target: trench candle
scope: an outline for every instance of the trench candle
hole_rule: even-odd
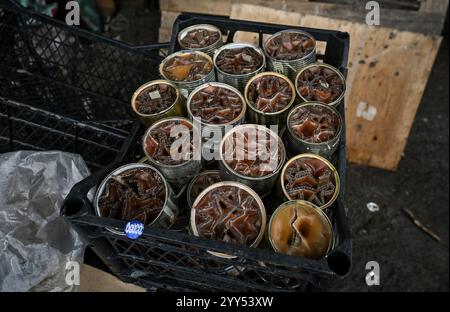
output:
[[[213,81],[215,80],[215,76],[213,64],[211,58],[205,52],[184,50],[182,51],[176,52],[166,57],[159,66],[160,75],[165,79],[170,81],[178,87],[183,96],[188,97],[190,92],[203,83]]]
[[[266,222],[266,214],[264,205],[258,195],[251,189],[247,186],[236,182],[227,181],[213,184],[200,193],[194,202],[191,212],[191,228],[194,235],[208,238],[238,245],[243,245],[251,247],[256,247],[259,243],[264,235]],[[223,257],[232,258],[233,256],[222,254],[215,252],[210,253]]]
[[[331,157],[338,147],[340,136],[342,129],[342,120],[338,111],[333,107],[326,104],[315,102],[307,102],[297,106],[291,110],[287,118],[286,147],[288,154],[293,155],[304,153],[312,153],[320,155],[327,158]]]
[[[341,103],[343,98],[344,98],[346,86],[345,79],[341,72],[329,64],[319,63],[315,63],[307,66],[300,70],[295,80],[296,91],[302,101],[315,101],[327,104],[336,107]]]
[[[189,207],[193,207],[191,206],[200,193],[208,187],[213,184],[221,181],[219,173],[219,170],[208,170],[201,172],[195,177],[191,181],[188,186],[187,193],[187,198]]]
[[[202,129],[206,136],[203,143],[204,155],[211,154],[208,158],[218,159],[218,146],[222,137],[225,133],[226,126],[234,126],[242,123],[245,116],[246,108],[245,102],[243,97],[239,91],[232,87],[223,83],[211,82],[202,85],[195,89],[190,95],[187,102],[187,109],[190,119],[197,121],[201,124]],[[219,140],[214,138],[219,136]],[[210,138],[212,132],[213,137]]]
[[[265,42],[263,46],[266,57],[269,70],[277,72],[285,75],[292,81],[294,81],[298,71],[305,66],[316,61],[316,43],[314,38],[308,33],[303,31],[292,29],[288,29],[276,33],[270,36]]]
[[[144,136],[143,141],[143,150],[149,162],[158,169],[159,169],[170,184],[179,188],[185,186],[189,181],[193,177],[201,170],[201,162],[197,146],[199,137],[192,124],[187,118],[179,117],[171,117],[160,120],[149,127]]]
[[[309,202],[299,200],[297,201],[289,201],[279,206],[275,211],[270,219],[268,228],[269,240],[273,248],[276,252],[313,259],[319,259],[324,257],[333,247],[333,231],[331,223],[325,213]]]
[[[133,220],[138,220],[147,225],[152,225],[164,227],[170,227],[175,221],[178,209],[174,198],[173,191],[160,172],[154,167],[144,164],[133,163],[119,167],[107,176],[100,185],[96,193],[94,201],[95,211],[98,216],[106,217],[128,221]],[[112,229],[107,229],[117,234],[123,235],[123,233]]]
[[[322,157],[311,153],[296,155],[288,161],[283,168],[280,178],[280,182],[284,197],[288,200],[307,200],[323,210],[331,206],[338,196],[339,192],[340,184],[339,176],[336,169],[329,161]]]
[[[244,89],[248,81],[251,77],[264,70],[265,66],[265,59],[264,54],[260,48],[248,43],[230,43],[223,46],[216,51],[213,58],[214,63],[217,73],[217,80],[232,86],[241,92],[244,92]]]
[[[144,84],[137,89],[134,93],[131,100],[131,105],[133,110],[138,116],[143,124],[148,127],[154,122],[165,117],[176,116],[181,116],[185,114],[184,104],[185,100],[175,85],[168,81],[164,80],[155,80]]]
[[[274,125],[278,125],[280,128],[285,126],[286,116],[295,100],[295,89],[293,84],[286,76],[273,72],[263,72],[252,77],[247,83],[244,94],[246,102],[249,107],[247,114],[250,122],[267,126]]]
[[[239,182],[247,185],[253,189],[259,196],[266,196],[271,192],[276,184],[277,178],[284,162],[285,154],[285,149],[281,140],[275,132],[263,126],[252,124],[244,124],[236,127],[226,133],[221,142],[220,147],[221,156],[219,162],[220,172],[221,178],[225,181],[229,180]]]
[[[178,42],[183,49],[191,50],[196,51],[200,51],[205,53],[212,57],[216,49],[223,45],[222,36],[220,29],[213,25],[207,24],[199,24],[190,26],[180,31],[178,35]]]

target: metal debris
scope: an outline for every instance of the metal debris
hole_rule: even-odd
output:
[[[435,240],[439,242],[441,242],[441,238],[438,235],[433,232],[428,228],[421,224],[421,222],[415,218],[414,214],[410,210],[406,208],[402,208],[403,212],[412,220],[417,227],[430,236]]]
[[[379,207],[378,204],[377,204],[373,202],[370,202],[366,204],[367,209],[372,212],[376,212],[379,211]]]

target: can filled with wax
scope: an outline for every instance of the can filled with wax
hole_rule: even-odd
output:
[[[219,149],[220,141],[225,134],[226,130],[243,123],[246,111],[246,103],[241,93],[235,88],[226,84],[217,82],[212,82],[201,85],[192,91],[187,101],[187,110],[189,118],[195,123],[199,123],[202,131],[202,155],[205,160],[219,159]]]
[[[339,70],[329,64],[321,63],[314,63],[306,66],[299,71],[295,79],[295,88],[299,97],[302,102],[311,101],[321,102],[330,106],[337,107],[344,99],[346,88],[346,83],[345,78]]]
[[[326,256],[334,247],[334,237],[333,228],[329,218],[323,211],[313,204],[307,201],[301,200],[292,200],[282,204],[275,210],[270,219],[268,227],[268,237],[272,247],[275,252],[318,260]]]
[[[292,29],[288,29],[273,34],[264,43],[263,47],[267,60],[268,69],[282,74],[288,77],[293,82],[299,70],[307,65],[316,61],[316,42],[312,35],[304,31]]]
[[[286,121],[286,117],[295,100],[296,97],[294,84],[284,75],[274,72],[263,72],[252,77],[248,82],[245,88],[244,95],[245,100],[248,106],[247,114],[249,122],[267,126],[276,125],[280,128],[284,127]]]
[[[223,41],[222,36],[220,29],[213,25],[207,24],[197,24],[185,28],[178,33],[178,42],[183,49],[203,52],[207,54],[211,57],[213,56],[215,51],[223,45]]]
[[[181,190],[191,179],[201,171],[201,159],[199,153],[200,139],[198,131],[188,119],[183,117],[170,117],[158,121],[149,127],[144,136],[142,146],[149,163],[160,171],[168,182],[174,187]]]
[[[289,200],[304,200],[312,203],[321,209],[327,209],[333,204],[339,195],[340,187],[340,181],[338,173],[335,167],[328,160],[321,156],[310,153],[304,153],[296,156],[288,160],[282,169],[279,181],[279,186],[280,192],[278,201],[283,202]]]
[[[264,53],[260,48],[248,43],[228,43],[217,50],[214,54],[213,60],[217,75],[217,81],[225,83],[232,86],[241,92],[244,92],[245,87],[249,79],[260,72],[264,71],[266,64]]]
[[[195,200],[202,191],[208,187],[213,184],[221,181],[219,173],[219,170],[207,170],[201,172],[191,180],[187,188],[187,200],[189,208],[191,208]]]
[[[305,102],[293,108],[290,112],[287,118],[286,147],[288,155],[296,155],[304,153],[314,153],[329,159],[334,153],[338,146],[342,130],[342,119],[339,113],[334,107],[318,102]]]
[[[245,124],[236,127],[226,133],[221,142],[220,147],[221,156],[219,160],[220,173],[222,180],[226,181],[230,180],[242,183],[250,187],[261,197],[267,196],[275,188],[279,174],[282,168],[285,157],[285,151],[284,144],[275,132],[269,129],[264,126],[252,124]]]
[[[155,80],[146,83],[139,87],[134,93],[131,100],[131,106],[133,110],[138,116],[142,123],[147,127],[156,121],[166,117],[175,116],[183,116],[186,114],[185,105],[185,99],[181,94],[176,85],[166,80]]]
[[[187,98],[192,90],[204,83],[207,82],[215,81],[215,75],[213,63],[211,57],[205,53],[198,51],[183,50],[171,54],[162,61],[159,67],[160,74],[164,79],[168,80],[178,87],[182,95]]]
[[[266,213],[264,205],[259,196],[249,187],[241,183],[230,181],[226,181],[213,184],[201,192],[195,200],[191,209],[190,222],[191,233],[196,236],[205,237],[224,242],[247,246],[253,248],[257,247],[264,235],[266,224]],[[218,257],[230,259],[236,258],[236,256],[222,253],[210,249],[208,252]]]
[[[170,185],[161,173],[154,167],[146,164],[132,163],[119,167],[106,176],[97,189],[93,202],[95,211],[98,216],[119,219],[127,221],[138,220],[147,226],[156,226],[164,228],[168,228],[175,223],[178,212],[177,202],[173,191]],[[120,231],[110,228],[105,229],[119,235],[125,235],[124,231]],[[137,188],[132,186],[137,184]]]

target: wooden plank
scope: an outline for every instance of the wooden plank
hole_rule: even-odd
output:
[[[350,33],[349,70],[347,78],[348,86],[346,101],[347,157],[352,162],[391,170],[395,170],[401,157],[418,106],[424,90],[442,38],[378,27],[373,27],[362,24],[316,16],[295,14],[288,14],[282,11],[251,5],[234,4],[231,11],[231,18],[244,20],[265,21],[301,26],[345,31]]]
[[[80,271],[80,292],[145,292],[146,290],[140,287],[133,284],[123,282],[116,277],[108,273],[91,266],[83,264]]]
[[[180,13],[180,12],[165,11],[161,11],[161,19],[160,28],[171,29],[176,19]]]
[[[170,42],[171,38],[172,31],[171,27],[170,29],[166,28],[161,28],[159,29],[158,38],[158,42],[164,43],[162,42]]]
[[[285,11],[340,19],[360,23],[365,23],[365,17],[368,12],[365,8],[365,1],[358,1],[354,5],[314,2],[310,2],[303,0],[285,0],[281,1],[269,0],[222,0],[218,1],[206,0],[169,0],[160,2],[161,10],[171,11],[221,15],[228,16],[231,14],[231,8],[233,4],[252,4]],[[426,0],[421,4],[425,7],[419,11],[387,8],[380,7],[380,18],[381,26],[390,28],[435,35],[440,35],[444,24],[448,4],[448,0]]]

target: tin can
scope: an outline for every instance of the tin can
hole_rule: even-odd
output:
[[[298,232],[303,235],[301,239],[307,239],[307,235],[311,233],[310,229],[312,218],[317,218],[321,223],[325,233],[321,233],[320,237],[327,239],[324,243],[326,252],[317,252],[313,257],[311,249],[313,243],[318,243],[317,240],[313,240],[307,245],[311,247],[308,251],[307,249],[305,254],[290,254],[296,256],[302,256],[308,258],[316,259],[324,257],[333,249],[335,244],[333,228],[329,218],[323,211],[313,204],[307,201],[301,200],[291,200],[280,205],[273,213],[269,221],[268,230],[268,235],[269,241],[274,251],[278,253],[286,253],[281,246],[284,240],[280,237],[275,238],[276,235],[281,236],[284,234],[288,237],[285,237],[286,242],[291,241],[293,235],[289,235],[287,228],[295,226],[291,219],[285,221],[288,222],[283,222],[283,214],[290,213],[286,210],[298,208],[308,216],[308,223],[302,224],[308,228],[302,229],[301,219],[297,225],[299,227]],[[279,222],[278,227],[283,224],[283,232],[276,231],[274,227],[276,222]],[[300,250],[296,249],[290,251],[286,254],[297,252],[303,252]]]
[[[316,67],[316,66],[330,69],[334,72],[339,76],[343,83],[343,90],[339,97],[333,101],[329,103],[325,103],[330,106],[337,107],[343,100],[345,95],[346,89],[346,81],[344,75],[337,69],[331,65],[324,63],[311,63],[313,64],[309,64],[301,69],[297,74],[294,81],[295,81],[295,89],[299,98],[301,102],[304,102],[311,101],[302,96],[299,90],[299,87],[298,82],[299,78],[302,74],[304,72],[312,67]]]
[[[295,161],[302,158],[311,158],[319,160],[326,164],[331,171],[333,175],[335,182],[335,188],[332,197],[324,205],[317,207],[323,210],[327,209],[334,203],[337,198],[339,194],[340,188],[340,180],[339,175],[336,169],[331,162],[324,158],[318,155],[310,153],[304,153],[306,154],[301,154],[294,157],[288,160],[284,166],[281,172],[279,180],[279,201],[283,202],[292,200],[296,200],[289,196],[285,186],[284,177],[286,173],[287,168]]]
[[[246,111],[246,105],[245,100],[241,93],[235,88],[224,83],[216,82],[209,82],[198,87],[191,92],[187,101],[187,109],[188,117],[192,120],[194,124],[199,124],[202,132],[209,135],[213,133],[212,137],[202,137],[202,156],[213,154],[213,159],[218,159],[220,154],[219,151],[220,140],[224,135],[227,129],[243,123]],[[191,102],[196,93],[209,86],[220,87],[231,91],[237,95],[241,100],[243,107],[239,115],[232,121],[222,124],[211,124],[201,120],[201,118],[194,116],[191,109]],[[210,159],[205,159],[209,161]]]
[[[288,77],[293,82],[299,70],[307,65],[316,61],[316,42],[313,36],[306,32],[300,30],[292,29],[288,29],[272,34],[266,41],[263,46],[265,55],[266,55],[268,68],[270,71],[274,71],[282,74]],[[297,33],[307,37],[313,40],[313,48],[311,52],[304,56],[298,59],[292,60],[283,60],[272,57],[268,54],[266,44],[271,40],[278,36],[280,36],[284,33]]]
[[[161,63],[159,67],[159,71],[161,76],[165,79],[171,82],[178,87],[182,95],[187,99],[190,93],[190,92],[196,88],[204,83],[208,82],[215,81],[215,73],[213,63],[211,57],[207,54],[203,52],[199,51],[182,50],[171,54],[164,59]],[[208,61],[211,65],[211,71],[202,78],[194,81],[175,81],[168,78],[164,73],[164,69],[168,61],[177,56],[184,55],[187,54],[196,54],[201,57]]]
[[[252,248],[256,248],[263,238],[265,234],[266,222],[266,213],[264,205],[260,197],[256,193],[253,189],[244,184],[232,181],[225,181],[216,183],[210,186],[200,193],[198,197],[194,201],[190,216],[190,230],[194,236],[199,236],[195,218],[196,216],[196,211],[195,207],[201,200],[204,196],[208,194],[211,190],[225,186],[230,186],[239,188],[245,191],[251,195],[255,200],[258,205],[261,215],[261,226],[259,232],[253,243],[248,247]],[[226,254],[214,251],[207,251],[211,254],[221,258],[231,259],[238,258],[235,256]]]
[[[160,171],[167,181],[176,189],[181,189],[196,175],[201,171],[201,159],[198,153],[198,143],[195,142],[200,138],[196,130],[188,119],[183,117],[169,117],[158,121],[148,128],[143,138],[142,146],[149,163]],[[192,154],[192,158],[179,164],[173,165],[166,164],[156,161],[149,153],[147,147],[147,138],[150,134],[152,130],[156,128],[163,123],[170,121],[184,122],[193,128],[193,143],[194,150]]]
[[[188,50],[197,51],[203,52],[207,54],[211,57],[213,57],[215,51],[223,45],[223,42],[221,30],[215,26],[210,24],[196,24],[198,25],[193,25],[188,27],[184,29],[179,32],[177,37],[179,45],[184,49]],[[218,40],[208,46],[199,48],[190,48],[183,45],[181,41],[187,34],[188,32],[197,30],[198,29],[204,29],[210,31],[216,32],[220,35],[219,36]]]
[[[256,192],[259,196],[264,197],[270,194],[277,184],[277,180],[285,159],[285,148],[283,142],[275,132],[261,125],[249,124],[245,124],[236,127],[225,134],[220,144],[220,154],[219,165],[220,175],[223,181],[235,181],[247,185]],[[270,173],[266,175],[254,177],[241,174],[233,170],[229,165],[225,159],[227,157],[224,154],[227,140],[236,132],[247,133],[253,129],[257,131],[268,132],[272,139],[277,142],[277,150],[276,152],[279,156],[276,168]]]
[[[187,188],[187,199],[188,207],[191,208],[196,198],[192,196],[193,187],[198,180],[199,178],[203,178],[206,176],[211,176],[211,179],[214,179],[214,177],[219,176],[219,170],[208,170],[201,172],[191,180]],[[219,182],[221,181],[216,181]]]
[[[163,182],[166,192],[166,196],[163,208],[157,217],[149,224],[146,226],[155,226],[163,228],[168,228],[175,223],[178,212],[177,199],[176,201],[175,195],[171,187],[162,174],[155,168],[147,164],[137,163],[131,163],[122,166],[116,169],[106,176],[99,186],[96,192],[93,203],[96,215],[102,217],[99,206],[99,200],[105,189],[106,184],[109,179],[126,171],[131,169],[142,168],[149,169],[158,174]],[[109,231],[115,234],[120,235],[125,235],[125,233],[116,230],[111,228],[105,228]]]
[[[249,43],[229,43],[216,50],[214,54],[213,59],[214,64],[217,74],[217,81],[225,83],[232,86],[241,92],[244,92],[245,87],[249,79],[255,75],[259,73],[264,71],[266,65],[265,56],[263,52],[260,48],[253,45]],[[250,48],[256,51],[262,58],[262,63],[260,67],[254,71],[250,73],[242,74],[233,74],[227,73],[223,71],[217,66],[216,61],[219,54],[223,51],[227,49],[236,49],[238,48]]]
[[[139,87],[134,93],[131,100],[131,106],[133,110],[138,116],[144,126],[148,127],[156,121],[166,117],[177,116],[183,116],[186,114],[185,105],[185,98],[181,94],[179,90],[176,85],[166,80],[155,80],[146,83]],[[150,87],[159,84],[165,84],[172,88],[176,91],[176,98],[174,102],[166,109],[160,112],[153,114],[146,114],[140,113],[137,109],[136,104],[136,100],[139,95],[144,91]]]
[[[248,119],[252,123],[269,126],[272,125],[276,125],[280,128],[284,127],[286,123],[286,117],[290,109],[295,101],[296,95],[294,84],[285,76],[281,74],[274,72],[263,72],[254,76],[247,82],[244,93],[245,100],[249,108],[247,113]],[[283,109],[279,111],[275,112],[263,112],[259,110],[253,105],[249,98],[249,89],[252,82],[259,78],[265,76],[274,76],[282,79],[286,81],[289,85],[292,92],[292,98],[287,106]]]
[[[337,109],[329,105],[317,102],[305,102],[305,103],[298,105],[292,109],[288,115],[287,120],[286,142],[286,147],[288,155],[296,155],[304,153],[313,153],[328,158],[332,156],[338,147],[343,125],[342,118]],[[300,138],[296,135],[291,127],[291,122],[292,116],[296,114],[297,111],[303,107],[309,107],[307,106],[318,107],[329,112],[337,120],[338,124],[336,134],[329,140],[319,143],[309,142]]]

